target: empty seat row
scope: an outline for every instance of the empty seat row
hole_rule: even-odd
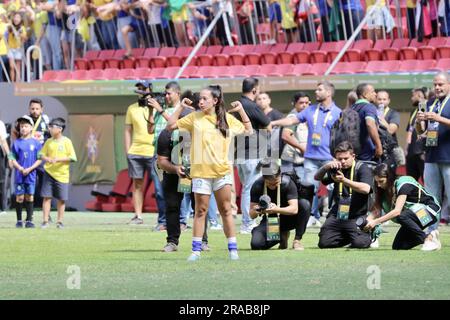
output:
[[[322,75],[326,72],[330,65],[329,63],[316,63],[314,64],[303,63],[299,64],[277,64],[238,66],[208,66],[202,67],[188,66],[180,77],[181,79],[192,78],[233,78],[254,76],[255,77],[275,77],[309,75]],[[45,71],[43,81],[87,80],[126,80],[149,79],[174,79],[180,69],[179,67],[162,68],[114,69],[76,70],[72,72],[68,71]],[[332,71],[331,74],[382,73],[406,72],[413,73],[427,71],[446,71],[450,70],[450,59],[430,60],[416,60],[411,59],[400,61],[369,61],[339,62]]]
[[[289,44],[281,43],[272,45],[268,44],[231,46],[202,46],[192,60],[189,66],[222,66],[245,65],[284,64],[317,63],[328,63],[332,62],[344,46],[346,41],[328,42],[293,43]],[[450,58],[450,37],[437,37],[424,42],[419,42],[415,39],[390,39],[374,41],[368,39],[355,41],[340,60],[344,62],[383,60],[407,60],[422,59],[426,60],[435,59]],[[193,47],[164,47],[162,48],[141,48],[133,49],[131,58],[124,58],[125,50],[88,51],[83,59],[75,59],[75,66],[77,70],[116,68],[122,69],[135,68],[151,68],[178,67],[182,65],[192,51]]]

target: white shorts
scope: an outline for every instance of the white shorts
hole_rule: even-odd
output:
[[[195,193],[209,195],[216,191],[221,189],[222,188],[226,185],[232,185],[232,178],[231,174],[228,174],[223,177],[219,178],[193,178],[192,181],[192,191]]]
[[[21,49],[9,49],[8,53],[7,54],[8,58],[15,60],[22,60],[23,58]]]

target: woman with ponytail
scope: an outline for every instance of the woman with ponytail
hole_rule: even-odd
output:
[[[253,130],[249,119],[240,102],[233,102],[230,111],[225,109],[221,87],[211,85],[201,91],[199,99],[199,111],[191,113],[183,118],[178,119],[184,108],[191,108],[192,102],[188,99],[183,99],[181,106],[175,110],[168,123],[168,130],[180,129],[180,135],[184,131],[189,133],[191,137],[190,164],[190,178],[192,178],[192,190],[195,196],[195,212],[193,228],[192,254],[188,257],[188,261],[198,261],[200,257],[202,238],[210,197],[213,192],[223,221],[224,232],[228,240],[229,257],[233,260],[238,260],[237,247],[231,204],[231,193],[232,175],[229,156],[231,154],[229,149],[233,136],[244,134],[251,134]],[[180,165],[177,171],[180,177],[186,176],[185,168]],[[234,117],[229,113],[238,113],[242,119],[242,123]]]

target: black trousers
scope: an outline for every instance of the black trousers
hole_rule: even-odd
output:
[[[306,230],[306,226],[309,218],[310,207],[310,203],[304,199],[299,200],[299,210],[297,215],[288,216],[286,215],[280,215],[280,232],[295,230],[295,240],[301,240]],[[251,247],[252,250],[265,250],[269,249],[279,243],[279,241],[267,241],[267,224],[265,220],[252,230]]]
[[[424,161],[421,156],[420,154],[416,155],[408,155],[406,158],[406,171],[407,175],[411,176],[417,180],[419,180],[419,178],[423,177],[424,169]]]
[[[173,174],[164,174],[162,184],[166,207],[166,215],[167,241],[178,245],[181,232],[180,227],[180,209],[184,194],[177,192],[178,182],[178,176]],[[205,222],[205,230],[202,241],[206,242],[208,241],[207,234],[207,225]],[[194,197],[192,192],[191,197],[192,208],[195,210],[195,202]]]
[[[407,250],[424,243],[426,237],[426,233],[422,230],[428,226],[422,227],[419,219],[417,217],[411,210],[407,209],[402,211],[400,215],[397,217],[397,221],[401,226],[396,236],[392,245],[392,249],[397,250]],[[434,224],[438,219],[432,215],[433,221],[429,225]]]
[[[43,166],[39,166],[36,170],[36,182],[34,198],[34,207],[37,208],[41,208],[42,206],[43,198],[42,200],[41,193],[42,185],[44,174],[44,170]]]
[[[333,215],[329,215],[326,220],[319,233],[319,241],[318,245],[320,249],[329,248],[336,248],[345,246],[350,244],[352,248],[368,248],[371,243],[371,239],[370,234],[359,230],[356,225],[356,219],[342,220],[337,219],[337,217]]]

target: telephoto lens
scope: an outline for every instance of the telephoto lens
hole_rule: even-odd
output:
[[[267,195],[262,195],[259,199],[258,205],[260,209],[260,211],[267,210],[271,202],[271,198]]]

